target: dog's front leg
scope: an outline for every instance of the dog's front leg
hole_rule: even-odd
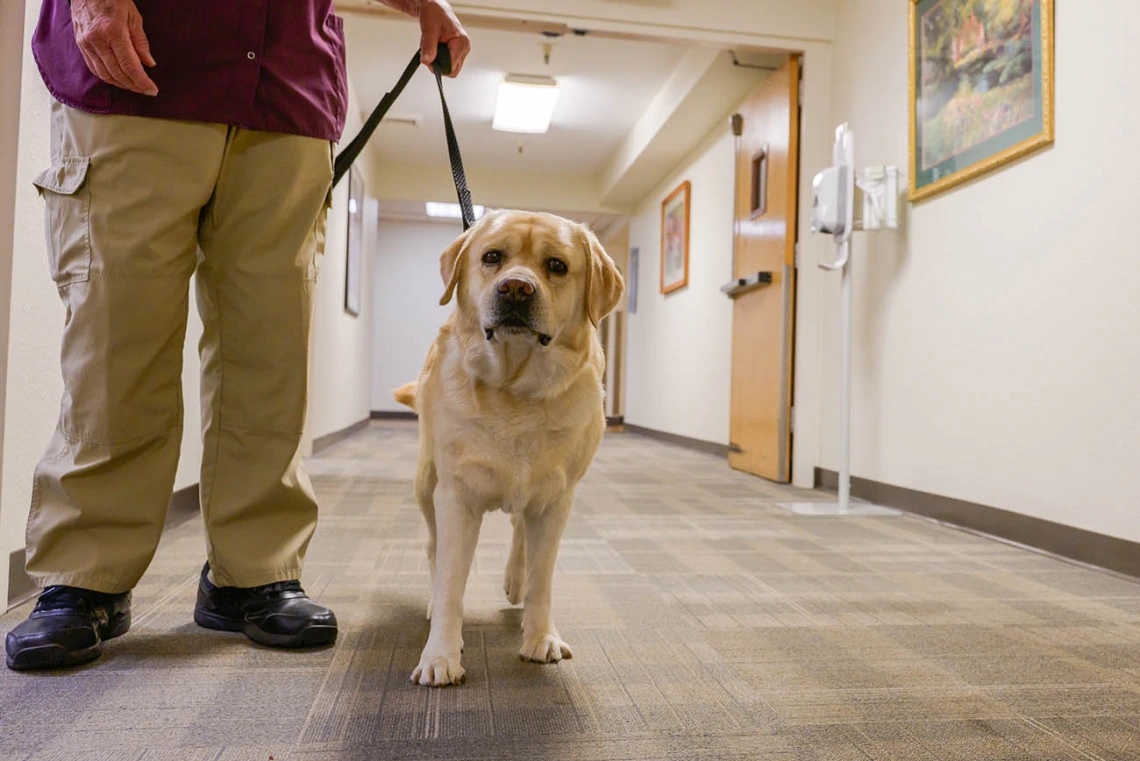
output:
[[[440,482],[435,492],[437,542],[431,625],[428,640],[410,680],[426,686],[442,686],[461,683],[464,677],[464,670],[461,665],[463,608],[463,597],[481,526],[482,512],[461,504],[452,488]]]
[[[525,660],[546,663],[572,657],[571,649],[561,638],[554,625],[552,611],[552,582],[560,540],[568,519],[572,502],[572,495],[540,512],[524,514],[527,575],[523,619],[523,643],[519,656]]]

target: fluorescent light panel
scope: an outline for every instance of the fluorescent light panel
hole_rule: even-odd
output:
[[[435,218],[458,219],[462,219],[462,211],[460,206],[456,203],[425,202],[425,211],[428,216]],[[473,209],[476,219],[480,219],[484,212],[484,207],[480,205],[475,205]]]
[[[516,75],[509,75],[499,86],[492,128],[499,131],[532,134],[540,134],[548,131],[559,96],[558,84],[553,78]]]

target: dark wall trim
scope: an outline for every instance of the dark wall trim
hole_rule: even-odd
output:
[[[404,421],[418,420],[418,415],[413,411],[405,411],[400,410],[396,411],[371,411],[371,419],[376,420],[386,420],[391,421],[395,420]]]
[[[198,483],[175,492],[172,496],[168,509],[165,528],[172,528],[200,515],[200,495]]]
[[[729,451],[728,446],[646,428],[628,423],[623,423],[624,431],[694,450],[721,457],[727,458]]]
[[[369,419],[365,419],[351,425],[341,430],[313,439],[312,449],[314,455],[334,445],[360,431],[367,427],[369,423]]]
[[[37,593],[39,589],[38,585],[28,576],[25,570],[25,547],[11,552],[9,559],[9,570],[7,596],[6,600],[8,609],[16,606],[29,599]]]
[[[26,547],[11,552],[9,559],[9,577],[6,601],[8,610],[31,598],[39,591],[39,587],[27,574],[25,568]],[[200,515],[200,495],[198,483],[174,492],[169,504],[164,527],[164,531],[178,526]]]
[[[890,485],[862,478],[851,477],[851,492],[853,496],[878,504],[899,509],[1077,561],[1134,577],[1140,577],[1140,544],[993,507]],[[817,488],[836,490],[839,476],[833,471],[815,468],[815,481]]]

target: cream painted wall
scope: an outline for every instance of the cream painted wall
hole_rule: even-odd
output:
[[[732,136],[726,126],[712,134],[705,144],[644,203],[630,223],[629,246],[639,248],[638,295],[637,313],[628,315],[625,420],[630,424],[727,446],[729,437],[732,304],[718,289],[731,277],[734,156]],[[683,180],[691,181],[690,277],[688,286],[667,296],[660,294],[661,202]]]
[[[306,436],[309,441],[340,431],[368,418],[370,413],[371,391],[372,313],[372,252],[375,248],[378,207],[371,190],[376,180],[369,161],[370,154],[366,153],[356,162],[362,171],[368,196],[364,206],[364,233],[361,314],[355,317],[344,309],[347,259],[348,195],[349,177],[345,177],[336,188],[328,218],[325,255],[321,259],[315,299],[310,376],[309,407]],[[348,117],[344,135],[345,142],[355,136],[361,125],[360,106],[350,80]]]
[[[440,326],[451,312],[452,306],[439,306],[438,299],[444,290],[439,271],[439,256],[463,230],[458,222],[441,223],[381,221],[375,255],[375,305],[371,408],[377,411],[408,411],[392,399],[392,390],[418,377],[428,350]]]
[[[21,74],[23,66],[24,4],[20,2],[11,2],[0,5],[0,377],[4,382],[0,384],[0,494],[3,487],[3,436],[6,402],[9,331],[11,308],[12,247],[14,242],[16,185],[19,172],[19,145]],[[9,545],[19,538],[19,534],[6,527],[4,513],[0,504],[0,611],[4,608],[8,586],[8,567]]]
[[[1134,136],[1140,105],[1132,96],[1140,54],[1130,31],[1140,24],[1140,6],[1126,0],[1108,0],[1061,17],[1056,45],[1057,143],[1053,149],[910,210],[903,232],[856,235],[852,473],[857,476],[993,506],[1139,542],[1136,471],[1140,448],[1140,340],[1140,259],[1126,225],[1135,217],[1129,170],[1140,165],[1140,146]],[[907,4],[888,0],[847,0],[842,6],[835,62],[834,122],[848,120],[857,135],[858,164],[907,163]],[[836,466],[836,406],[830,390],[837,381],[836,284],[828,287],[821,460],[825,468]]]
[[[3,455],[0,485],[0,560],[0,590],[7,591],[8,554],[23,547],[33,469],[49,439],[57,417],[62,387],[59,364],[59,344],[63,322],[63,307],[49,277],[43,227],[43,205],[30,180],[50,163],[49,149],[50,99],[30,53],[30,38],[39,13],[39,0],[27,0],[23,39],[20,44],[23,56],[19,101],[20,137],[17,157],[14,226],[11,265],[11,305],[8,341]],[[187,424],[176,489],[196,483],[201,457],[197,392],[199,367],[196,344],[202,329],[192,306],[183,374]]]

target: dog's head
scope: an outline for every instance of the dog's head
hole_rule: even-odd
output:
[[[445,291],[440,303],[445,305],[457,294],[458,307],[466,319],[479,327],[488,341],[534,342],[541,348],[563,340],[577,344],[583,332],[593,328],[618,305],[624,291],[624,282],[612,260],[589,228],[550,214],[510,211],[488,212],[477,224],[457,239],[441,256],[440,265]]]

